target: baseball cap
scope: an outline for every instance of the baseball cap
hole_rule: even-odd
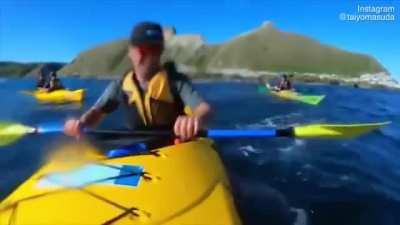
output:
[[[130,44],[135,46],[143,44],[163,44],[164,41],[162,28],[161,28],[160,24],[152,22],[141,22],[136,25],[133,29],[130,38]]]

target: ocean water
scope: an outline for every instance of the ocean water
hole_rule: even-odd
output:
[[[286,207],[301,209],[307,214],[309,224],[358,224],[363,225],[400,224],[400,92],[374,89],[357,89],[349,87],[318,85],[296,85],[297,89],[304,93],[328,95],[324,101],[317,107],[295,102],[287,101],[257,92],[257,84],[249,82],[204,82],[194,84],[215,109],[214,117],[208,126],[214,128],[248,128],[281,127],[313,123],[348,123],[392,121],[391,125],[356,139],[346,140],[322,140],[283,138],[274,138],[253,140],[239,139],[216,141],[220,155],[232,180],[233,188],[239,192],[236,199],[245,224],[278,224],[287,222],[280,219],[288,217]],[[77,117],[90,107],[110,81],[89,79],[64,79],[64,84],[72,89],[85,87],[88,91],[86,101],[82,104],[52,105],[39,104],[32,98],[19,92],[23,90],[30,90],[34,85],[34,79],[5,79],[0,82],[0,121],[15,121],[30,125],[60,123],[70,117]],[[64,137],[59,134],[38,136],[28,136],[12,145],[0,149],[0,199],[5,197],[45,162],[46,157]],[[115,128],[122,127],[119,111],[107,117],[101,126]]]

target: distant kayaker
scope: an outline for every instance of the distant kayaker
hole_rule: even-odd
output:
[[[268,82],[264,82],[267,89],[271,89],[271,90],[279,92],[280,91],[289,90],[293,90],[293,87],[288,75],[284,74],[281,77],[281,79],[278,86],[271,86]]]
[[[173,129],[176,136],[183,141],[189,140],[197,135],[203,124],[210,112],[210,106],[199,94],[193,87],[187,77],[176,72],[174,65],[169,64],[165,67],[161,65],[161,55],[164,49],[164,41],[162,28],[159,24],[151,22],[143,22],[136,25],[133,30],[129,41],[128,54],[133,69],[128,70],[118,81],[111,82],[102,95],[90,110],[85,113],[78,119],[70,119],[65,124],[64,130],[67,135],[79,137],[83,127],[93,127],[99,123],[104,116],[116,110],[118,106],[122,106],[126,109],[128,122],[125,124],[131,129],[151,128],[149,129],[164,128]],[[185,114],[185,106],[191,108],[192,114]]]
[[[47,92],[50,92],[56,90],[64,89],[64,87],[61,82],[59,78],[57,76],[56,72],[51,72],[49,81],[48,82],[45,88],[46,88]]]
[[[40,69],[38,73],[38,78],[36,86],[37,89],[45,88],[46,84],[46,80],[44,75],[42,71]]]
[[[287,74],[283,74],[281,78],[281,80],[277,88],[278,88],[279,91],[287,90],[291,90],[293,89],[292,84]]]

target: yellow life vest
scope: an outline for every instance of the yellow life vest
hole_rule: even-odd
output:
[[[138,84],[137,80],[135,79],[133,71],[128,72],[124,77],[122,81],[122,90],[128,98],[128,104],[135,106],[145,126],[164,126],[173,125],[176,119],[179,115],[184,114],[184,106],[182,102],[176,98],[171,90],[170,81],[166,72],[163,70],[154,75],[148,84],[147,91],[143,93]]]

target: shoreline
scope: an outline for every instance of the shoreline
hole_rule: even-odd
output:
[[[373,88],[374,89],[383,89],[400,91],[400,84],[388,75],[383,74],[372,74],[374,75],[367,74],[357,78],[343,78],[336,75],[317,74],[300,74],[296,73],[292,78],[293,82],[298,82],[306,84],[341,86],[346,86],[365,89]],[[250,72],[248,71],[240,73],[193,73],[193,71],[182,71],[183,73],[188,75],[190,79],[197,83],[206,83],[226,81],[233,82],[240,82],[247,83],[256,82],[261,80],[267,82],[276,81],[279,77],[278,73]],[[115,75],[70,75],[60,74],[59,77],[62,78],[88,79],[105,80],[112,80],[117,79],[121,76]],[[1,79],[7,79],[9,78],[13,79],[33,77],[34,76],[24,76],[22,77],[18,76],[6,75],[4,76],[0,76]]]
[[[308,75],[296,75],[291,79],[295,82],[298,82],[306,84],[340,86],[347,86],[352,87],[357,86],[354,88],[370,89],[368,88],[395,90],[400,91],[400,85],[395,86],[391,85],[387,85],[380,83],[374,83],[363,80],[359,78],[353,78],[347,79],[335,77],[322,76]],[[249,76],[237,74],[234,75],[214,74],[201,75],[197,74],[191,74],[187,73],[191,80],[196,83],[208,83],[225,81],[234,82],[238,82],[249,83],[256,82],[262,80],[269,82],[277,80],[280,76],[276,75]],[[89,75],[91,76],[83,75],[60,75],[60,78],[66,77],[80,79],[88,79],[107,80],[111,80],[118,79],[119,76],[109,75]]]

